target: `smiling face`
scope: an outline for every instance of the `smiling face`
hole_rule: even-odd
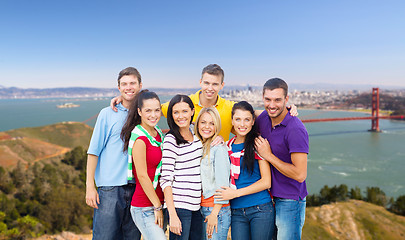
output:
[[[194,109],[191,109],[188,103],[184,102],[179,102],[174,105],[173,104],[172,113],[173,119],[175,123],[180,129],[183,128],[189,128],[192,117],[194,113]]]
[[[202,98],[209,101],[213,101],[217,99],[219,91],[223,88],[224,84],[222,80],[222,76],[218,75],[213,75],[206,73],[204,73],[200,81],[201,90],[201,94],[200,98]]]
[[[243,138],[251,131],[254,124],[254,117],[251,113],[251,112],[245,110],[237,109],[237,111],[236,109],[232,118],[232,124],[235,130],[236,134],[238,138],[242,137]]]
[[[272,119],[276,119],[280,117],[285,117],[282,115],[287,112],[286,105],[288,101],[288,96],[285,96],[285,91],[281,88],[277,88],[273,90],[267,89],[266,89],[263,94],[263,98],[264,106],[268,114]]]
[[[137,77],[133,75],[126,75],[120,78],[120,82],[118,88],[121,94],[121,96],[123,100],[123,104],[124,106],[135,98],[135,97],[139,92],[142,87],[142,86],[141,82],[140,84]]]
[[[160,101],[154,98],[152,99],[147,99],[143,101],[143,106],[140,110],[138,107],[138,113],[141,117],[141,123],[142,125],[152,127],[152,128],[156,126],[156,125],[159,121],[161,116],[161,108]]]
[[[215,123],[213,118],[208,112],[204,112],[199,119],[198,124],[198,131],[202,138],[204,139],[208,139],[214,135],[215,133]]]

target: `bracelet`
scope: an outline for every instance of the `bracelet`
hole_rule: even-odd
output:
[[[154,211],[158,211],[162,210],[163,206],[163,205],[158,206],[160,207],[155,207],[153,206]]]

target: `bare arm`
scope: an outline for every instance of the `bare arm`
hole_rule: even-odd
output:
[[[301,183],[306,179],[307,173],[307,153],[302,153],[298,152],[294,153],[291,153],[291,159],[292,163],[287,163],[281,160],[274,155],[271,151],[270,145],[267,140],[259,136],[256,140],[255,145],[256,143],[256,148],[259,154],[266,160],[271,164],[280,172],[284,175],[297,181]]]
[[[296,105],[292,104],[286,108],[290,109],[289,110],[290,115],[293,116],[297,116],[299,115],[298,110]],[[254,112],[255,114],[256,119],[264,110],[255,110]]]
[[[169,225],[170,231],[174,233],[174,234],[181,235],[182,229],[181,221],[180,220],[175,209],[173,197],[172,188],[171,186],[168,186],[164,188],[164,195],[166,204],[169,214]]]
[[[170,150],[173,143],[175,143],[175,140],[169,137],[166,137],[163,143],[162,158],[162,172],[160,180],[160,184],[163,190],[166,204],[169,214],[169,225],[170,231],[177,235],[181,235],[182,229],[181,222],[177,215],[175,207],[173,198],[172,183],[174,179],[174,172],[175,160],[177,157],[176,151]],[[172,143],[169,143],[170,140]]]
[[[133,147],[133,152],[137,153],[132,156],[136,172],[137,177],[142,188],[149,200],[152,202],[153,206],[157,208],[157,207],[161,206],[161,203],[158,197],[151,181],[147,173],[146,152],[146,147],[145,143],[141,140],[136,140]]]
[[[100,204],[99,196],[96,189],[94,181],[95,171],[98,161],[98,156],[90,154],[88,154],[87,163],[86,187],[86,204],[91,207],[98,209],[98,205],[96,204]]]
[[[206,231],[208,236],[212,236],[214,230],[214,228],[217,234],[218,232],[218,228],[217,230],[218,224],[218,215],[220,210],[222,206],[222,204],[214,204],[213,210],[212,210],[210,215],[209,215],[205,218],[204,222],[207,222],[207,226]]]
[[[267,189],[271,187],[271,179],[270,166],[268,162],[264,160],[258,160],[260,170],[261,178],[259,180],[252,184],[247,187],[239,189],[232,189],[228,187],[222,187],[222,189],[217,191],[215,194],[215,198],[218,200],[230,200],[239,197],[259,192],[260,191]]]
[[[136,140],[133,147],[133,152],[137,152],[132,157],[136,171],[137,178],[142,188],[146,195],[156,209],[162,205],[158,196],[157,195],[152,183],[147,173],[146,152],[146,147],[145,143],[141,140]],[[155,223],[159,225],[159,226],[163,228],[163,214],[162,209],[158,211],[154,211],[155,219]]]

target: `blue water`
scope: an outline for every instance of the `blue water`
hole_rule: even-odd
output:
[[[308,157],[308,172],[307,183],[310,194],[317,193],[325,185],[334,186],[332,185],[346,184],[350,187],[357,186],[364,190],[369,186],[379,186],[388,196],[397,197],[405,194],[405,178],[403,173],[405,169],[405,121],[380,120],[380,128],[384,131],[380,133],[369,132],[371,125],[371,120],[305,123],[310,137],[310,153]],[[109,99],[94,100],[50,99],[37,99],[33,100],[0,100],[0,132],[16,128],[41,126],[64,121],[84,121],[96,115],[104,107],[109,105]],[[299,110],[301,118],[324,118],[358,116],[367,116],[367,114],[354,112],[309,110]],[[55,106],[66,102],[72,102],[81,106],[77,108],[59,109]],[[164,118],[159,124],[163,128],[168,128]],[[94,127],[95,119],[86,123]],[[162,102],[167,100],[171,97],[163,95]]]

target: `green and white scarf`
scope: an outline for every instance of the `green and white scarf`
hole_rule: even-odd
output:
[[[152,146],[157,147],[161,147],[162,149],[162,143],[164,138],[163,134],[161,130],[158,126],[155,126],[155,130],[157,131],[161,138],[162,142],[157,141],[157,140],[148,133],[141,125],[137,125],[132,131],[128,147],[128,175],[127,180],[130,181],[128,182],[133,181],[134,175],[133,177],[132,164],[132,148],[135,142],[138,137],[143,136],[147,137]],[[153,187],[156,189],[158,182],[158,178],[161,174],[162,161],[160,161],[156,169],[154,178],[153,183]]]

